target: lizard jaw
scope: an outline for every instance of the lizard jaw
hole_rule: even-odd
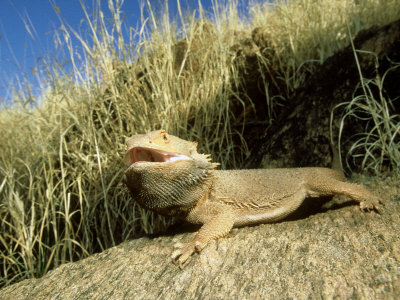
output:
[[[162,163],[173,162],[181,160],[188,160],[192,159],[185,155],[176,153],[172,153],[160,150],[150,148],[142,147],[133,147],[127,151],[125,158],[125,162],[127,167],[128,168],[133,165],[141,163]]]

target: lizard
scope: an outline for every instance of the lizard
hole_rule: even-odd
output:
[[[379,211],[380,199],[365,188],[358,184],[346,182],[343,174],[333,169],[318,167],[238,170],[217,170],[218,163],[211,162],[210,155],[197,153],[197,142],[191,142],[169,134],[164,130],[157,130],[144,134],[138,134],[126,139],[127,151],[125,157],[126,168],[125,173],[126,178],[125,182],[134,199],[140,206],[166,216],[172,216],[190,223],[202,225],[190,242],[175,244],[172,254],[173,261],[178,262],[181,268],[186,264],[193,253],[202,251],[211,240],[220,238],[228,234],[232,228],[255,224],[275,222],[285,218],[297,209],[307,197],[317,197],[339,195],[345,195],[358,202],[362,211]]]

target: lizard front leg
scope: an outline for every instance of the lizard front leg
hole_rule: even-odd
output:
[[[234,224],[235,216],[233,209],[225,205],[214,203],[205,203],[193,209],[188,215],[186,219],[188,222],[195,223],[203,223],[203,225],[196,234],[193,240],[185,244],[179,243],[175,244],[175,249],[172,254],[172,259],[178,262],[181,268],[186,264],[191,255],[195,252],[199,252],[206,247],[209,241],[222,237],[229,233]]]

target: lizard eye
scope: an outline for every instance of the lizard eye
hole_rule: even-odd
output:
[[[166,133],[163,133],[162,135],[162,139],[166,142],[170,141],[169,140],[169,139]]]

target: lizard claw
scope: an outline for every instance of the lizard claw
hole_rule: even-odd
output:
[[[199,252],[204,248],[205,244],[201,243],[198,241],[192,241],[186,244],[178,243],[177,242],[174,246],[175,250],[172,253],[171,257],[174,262],[178,262],[179,266],[181,269],[187,264],[190,257],[193,253],[198,252]]]
[[[376,199],[372,200],[367,200],[360,202],[360,209],[363,211],[368,212],[374,210],[377,212],[379,212],[379,206],[380,204],[384,205],[383,204],[380,200]]]
[[[172,253],[171,257],[174,262],[178,262],[180,268],[182,269],[187,263],[191,255],[195,252],[195,248],[193,244],[193,242],[191,242],[187,244],[177,243],[174,246],[175,250]]]

